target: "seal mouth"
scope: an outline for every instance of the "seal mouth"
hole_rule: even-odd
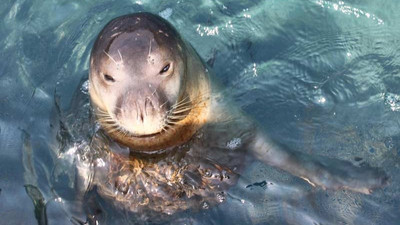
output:
[[[146,138],[155,137],[167,132],[172,129],[182,120],[183,120],[188,116],[190,112],[195,106],[191,100],[189,94],[184,93],[179,101],[176,102],[167,112],[162,120],[159,131],[147,134],[136,134],[129,129],[122,125],[120,121],[107,111],[97,107],[97,109],[95,113],[99,122],[103,125],[103,129],[108,133],[119,133],[124,136],[128,137],[141,138]]]
[[[129,135],[137,138],[145,138],[154,137],[162,133],[162,131],[161,131],[159,132],[158,132],[150,134],[146,134],[140,135],[131,134]]]

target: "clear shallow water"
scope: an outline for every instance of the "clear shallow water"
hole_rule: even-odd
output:
[[[117,16],[138,11],[148,11],[159,14],[168,19],[195,48],[204,59],[215,58],[213,71],[232,93],[237,104],[262,125],[272,138],[296,150],[348,160],[357,164],[365,162],[384,169],[391,177],[390,185],[367,196],[350,192],[313,189],[305,182],[282,171],[257,163],[248,166],[238,184],[230,190],[225,203],[199,213],[184,213],[175,220],[196,224],[224,223],[285,224],[398,224],[400,220],[400,131],[399,127],[400,99],[400,15],[397,11],[400,5],[397,1],[254,1],[246,3],[238,1],[179,1],[166,3],[161,1],[120,1],[116,2],[46,1],[2,1],[0,8],[1,23],[0,98],[0,224],[37,224],[34,206],[27,192],[41,199],[29,183],[38,188],[46,205],[49,224],[70,224],[71,215],[64,209],[70,204],[67,199],[61,199],[54,193],[50,174],[54,168],[50,123],[56,85],[66,100],[76,90],[82,77],[87,76],[89,52],[96,35],[109,20]],[[110,220],[127,222],[116,215],[108,215]]]

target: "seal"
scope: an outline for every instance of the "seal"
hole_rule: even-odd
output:
[[[271,140],[240,109],[236,108],[214,79],[208,68],[190,44],[183,39],[170,23],[158,16],[148,13],[135,13],[113,19],[105,26],[96,39],[90,56],[89,92],[93,111],[101,129],[93,138],[91,149],[102,163],[95,163],[96,174],[90,186],[97,186],[97,192],[117,205],[134,212],[152,211],[170,214],[183,210],[221,202],[227,189],[235,184],[242,168],[252,160],[258,160],[302,178],[314,186],[330,189],[346,189],[367,194],[387,183],[387,177],[383,171],[368,166],[358,167],[345,161],[308,155],[282,147]]]

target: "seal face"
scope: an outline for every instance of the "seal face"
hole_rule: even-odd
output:
[[[195,72],[193,66],[189,66],[191,58],[198,57],[182,39],[176,30],[165,20],[157,16],[147,13],[137,13],[116,18],[106,25],[96,39],[91,55],[90,64],[90,95],[96,116],[105,132],[112,138],[118,142],[129,147],[134,151],[151,152],[179,145],[187,141],[206,120],[207,115],[209,86],[207,74]]]

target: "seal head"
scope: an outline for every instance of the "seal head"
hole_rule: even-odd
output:
[[[205,122],[207,117],[209,87],[207,74],[193,70],[205,71],[193,64],[193,61],[201,61],[190,45],[186,44],[175,29],[165,20],[160,17],[147,13],[137,13],[116,18],[108,23],[98,35],[91,53],[90,62],[90,87],[89,92],[96,117],[104,130],[111,138],[135,151],[146,152],[152,152],[185,143]]]

